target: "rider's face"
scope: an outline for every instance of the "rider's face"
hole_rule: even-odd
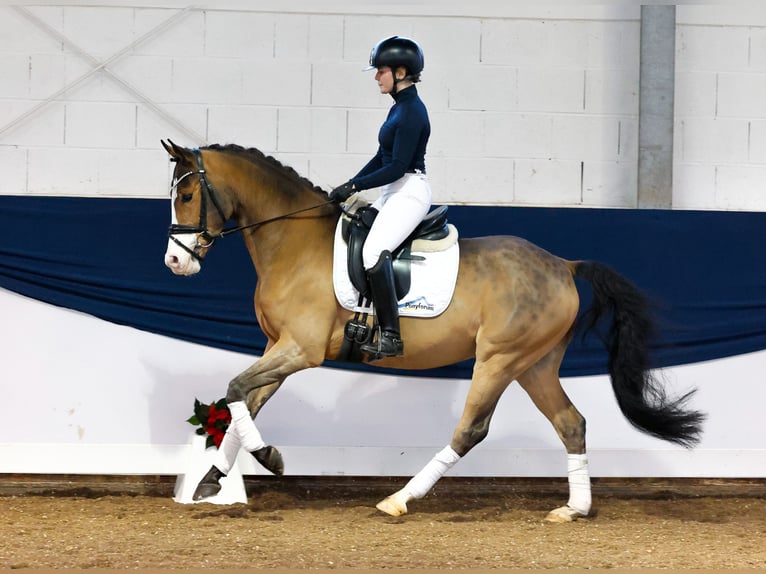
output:
[[[394,83],[393,72],[391,68],[387,66],[382,66],[376,69],[375,79],[379,86],[380,92],[383,94],[388,94],[392,92],[394,88]]]

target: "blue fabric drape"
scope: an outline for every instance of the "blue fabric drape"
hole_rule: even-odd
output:
[[[5,196],[0,198],[0,287],[49,303],[85,312],[108,321],[209,346],[260,355],[267,342],[256,321],[251,298],[257,279],[241,238],[234,236],[219,241],[209,254],[201,273],[192,277],[175,277],[163,265],[169,210],[168,200]],[[652,351],[656,367],[690,363],[766,349],[766,213],[451,206],[448,215],[463,237],[500,234],[519,235],[567,259],[595,259],[611,266],[637,284],[656,301],[661,330]],[[596,336],[573,341],[562,367],[562,376],[605,373],[606,353]],[[471,361],[439,369],[406,374],[470,378]],[[584,306],[590,301],[587,286],[580,286]],[[371,367],[328,363],[332,366],[367,370]]]

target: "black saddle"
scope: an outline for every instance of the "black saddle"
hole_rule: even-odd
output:
[[[431,211],[408,237],[392,254],[397,299],[401,299],[409,292],[411,284],[411,261],[424,259],[421,257],[411,255],[411,249],[413,240],[439,240],[449,236],[449,230],[447,224],[447,206],[441,206]],[[370,289],[362,258],[362,250],[364,242],[378,214],[378,210],[371,206],[366,206],[359,209],[348,218],[344,218],[341,231],[342,237],[347,244],[348,250],[347,261],[350,280],[361,296],[367,299],[371,299]]]

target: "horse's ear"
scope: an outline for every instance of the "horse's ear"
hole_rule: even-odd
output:
[[[186,159],[187,161],[191,161],[192,154],[188,149],[178,145],[168,138],[167,142],[160,140],[163,147],[174,160],[178,161]]]

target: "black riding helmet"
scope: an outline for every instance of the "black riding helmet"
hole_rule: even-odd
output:
[[[415,80],[422,71],[424,67],[424,58],[422,50],[416,42],[407,38],[397,36],[393,36],[380,41],[371,51],[369,62],[369,66],[365,70],[375,69],[383,66],[387,66],[393,69],[400,67],[405,67],[410,78]]]

